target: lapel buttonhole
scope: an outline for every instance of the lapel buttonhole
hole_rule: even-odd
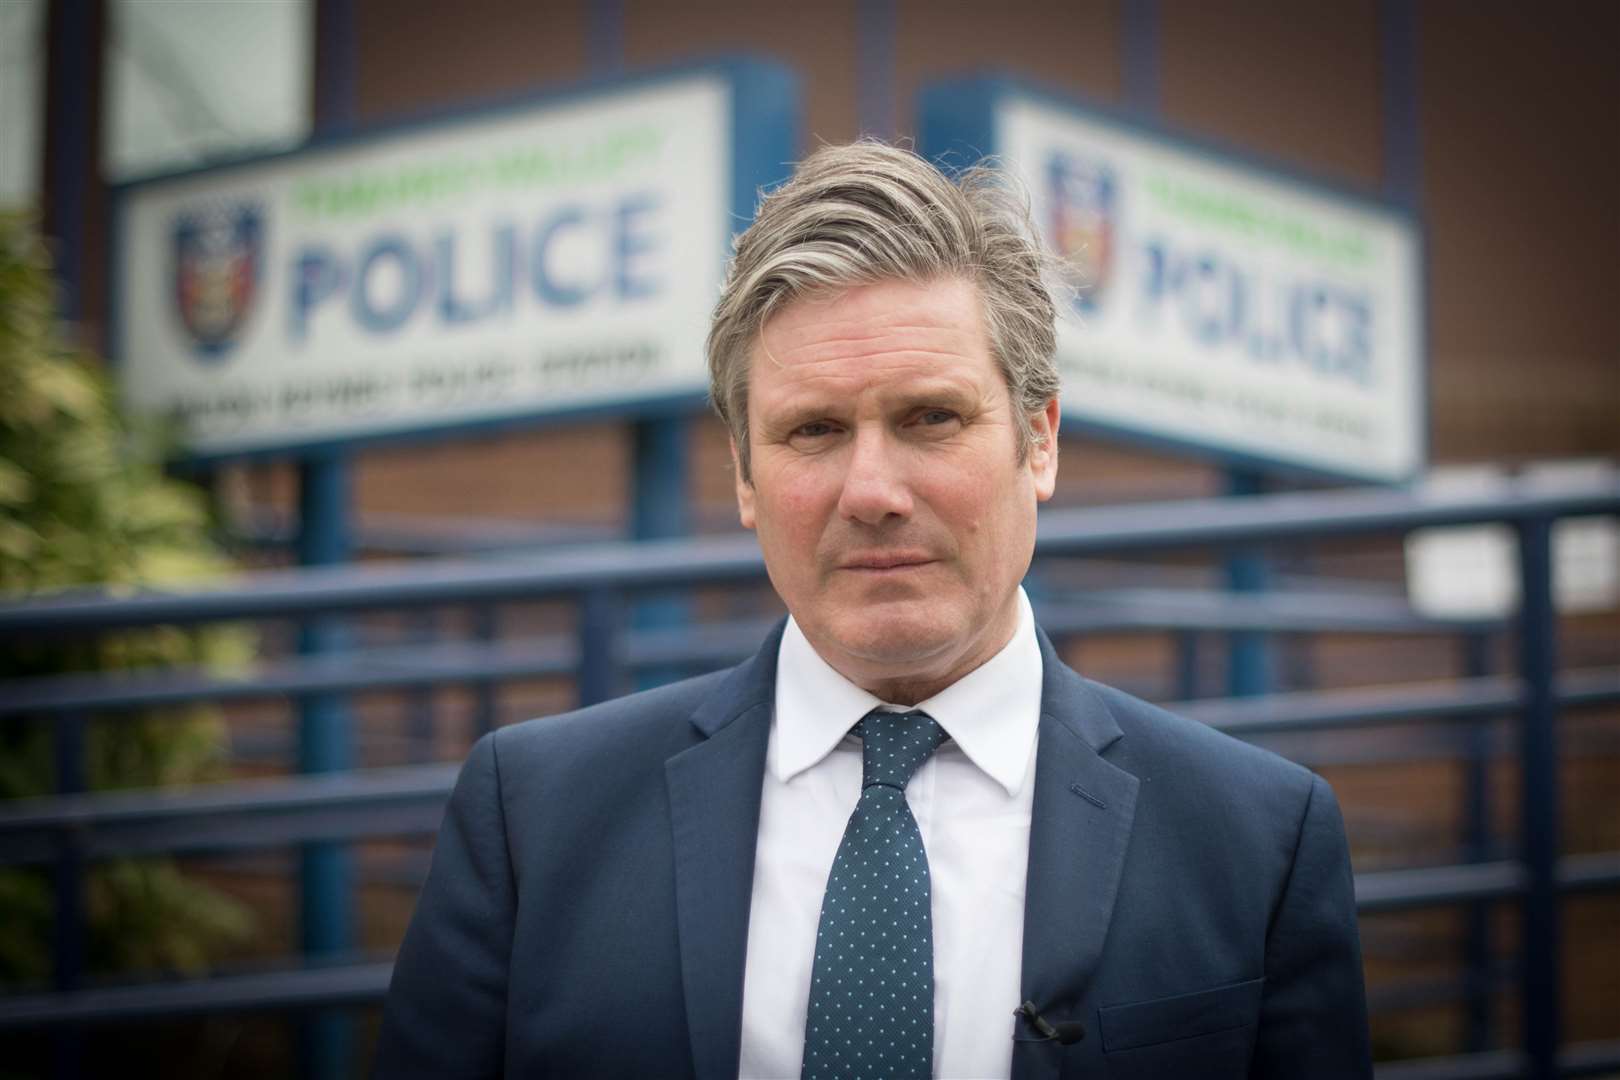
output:
[[[1069,790],[1089,802],[1101,809],[1107,809],[1106,805],[1104,801],[1084,788],[1078,783],[1074,783],[1070,785]]]

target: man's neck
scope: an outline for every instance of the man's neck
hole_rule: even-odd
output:
[[[847,680],[888,704],[913,706],[937,695],[993,658],[1011,641],[1018,628],[1020,611],[1018,598],[1014,597],[1005,617],[972,644],[971,648],[932,668],[893,677],[877,672],[858,663],[845,665],[830,657],[820,648],[815,649],[825,662]]]

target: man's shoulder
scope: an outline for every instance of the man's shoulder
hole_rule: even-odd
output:
[[[561,713],[543,716],[500,728],[494,734],[501,755],[541,752],[551,754],[588,751],[595,747],[623,753],[642,746],[661,746],[670,742],[688,740],[693,714],[721,688],[732,669],[712,672]]]

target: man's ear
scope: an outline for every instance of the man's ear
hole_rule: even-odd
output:
[[[1047,501],[1054,494],[1058,460],[1058,432],[1061,415],[1059,399],[1053,397],[1044,408],[1030,417],[1034,435],[1034,440],[1029,452],[1028,459],[1038,501]]]
[[[744,478],[737,445],[733,437],[729,442],[733,466],[735,487],[741,524],[748,529],[753,529],[755,525],[754,502],[754,490],[751,484]]]

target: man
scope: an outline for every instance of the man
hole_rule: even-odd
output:
[[[1339,812],[1329,788],[1306,770],[1082,678],[1064,665],[1035,625],[1019,583],[1032,557],[1037,505],[1054,491],[1059,416],[1053,308],[1024,216],[985,173],[954,185],[915,155],[869,143],[819,150],[771,197],[742,238],[709,337],[713,400],[732,431],[738,503],[791,617],[740,667],[558,717],[502,729],[477,743],[454,790],[424,892],[396,963],[375,1067],[379,1076],[1242,1077],[1313,1080],[1371,1075],[1351,878]]]

